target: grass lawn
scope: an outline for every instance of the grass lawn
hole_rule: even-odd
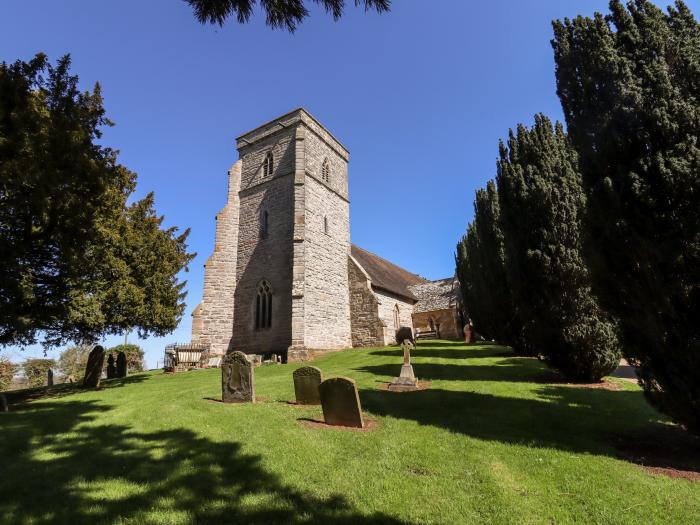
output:
[[[342,375],[356,379],[365,414],[378,422],[375,429],[363,432],[304,427],[299,418],[322,418],[320,407],[302,408],[285,403],[294,397],[291,373],[299,364],[265,366],[255,369],[257,395],[264,399],[256,404],[226,405],[213,400],[220,398],[220,370],[195,371],[174,375],[153,372],[104,382],[101,391],[59,391],[60,395],[36,400],[0,416],[0,520],[4,523],[339,523],[343,524],[454,523],[700,523],[700,483],[653,474],[619,457],[614,445],[619,436],[648,435],[673,436],[683,432],[667,423],[646,404],[637,385],[615,378],[619,391],[564,386],[537,360],[516,358],[504,347],[435,341],[423,343],[414,353],[415,374],[432,383],[429,390],[400,394],[377,389],[400,371],[401,351],[396,348],[351,350],[328,355],[314,362],[327,376]]]

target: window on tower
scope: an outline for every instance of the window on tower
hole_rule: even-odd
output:
[[[266,280],[262,280],[258,286],[255,307],[255,330],[261,330],[266,329],[271,327],[272,307],[272,293],[270,285]]]
[[[264,160],[263,167],[263,174],[265,177],[270,176],[272,175],[273,169],[274,168],[273,157],[272,152],[267,152],[267,153]]]
[[[327,158],[325,158],[322,164],[322,168],[321,170],[322,174],[322,178],[324,182],[329,183],[330,181],[330,167],[329,162]]]
[[[260,216],[260,238],[267,238],[269,231],[269,215],[267,210],[263,210]]]

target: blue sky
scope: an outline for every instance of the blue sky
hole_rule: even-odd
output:
[[[304,106],[350,150],[351,235],[353,242],[430,279],[452,275],[454,246],[471,218],[474,192],[494,175],[498,140],[519,122],[530,123],[536,111],[560,120],[561,110],[555,91],[550,20],[607,10],[606,0],[492,0],[479,2],[463,0],[393,0],[392,12],[381,15],[350,7],[338,23],[317,8],[294,34],[267,28],[259,12],[248,26],[231,21],[222,28],[197,24],[187,4],[178,0],[63,1],[5,0],[0,3],[0,61],[27,60],[41,50],[53,60],[69,52],[84,90],[100,81],[108,114],[117,126],[106,130],[103,141],[121,152],[119,161],[138,174],[138,196],[154,190],[158,212],[166,216],[166,224],[192,228],[189,245],[198,255],[185,276],[188,281],[187,312],[178,330],[169,337],[138,342],[146,349],[148,364],[155,367],[166,342],[189,341],[190,313],[202,296],[203,264],[213,248],[214,217],[225,202],[227,168],[237,159],[234,137],[298,106]],[[37,347],[20,352],[16,349],[2,350],[16,359],[42,353]],[[690,0],[687,5],[697,14],[700,0]],[[120,337],[106,339],[108,345],[116,344]]]

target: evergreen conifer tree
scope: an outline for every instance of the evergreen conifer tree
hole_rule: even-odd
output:
[[[560,123],[554,127],[546,116],[538,115],[531,130],[519,124],[516,132],[511,131],[507,144],[501,143],[497,178],[499,199],[501,204],[500,216],[505,248],[505,266],[514,297],[523,318],[528,320],[525,330],[525,337],[529,344],[568,379],[578,381],[597,381],[617,367],[621,356],[615,326],[600,308],[592,294],[587,269],[581,253],[580,235],[581,217],[586,201],[575,154]]]
[[[646,0],[637,0],[626,5],[616,0],[610,3],[611,15],[554,22],[554,48],[558,94],[562,103],[570,139],[580,155],[583,181],[588,194],[586,249],[595,290],[605,308],[619,319],[626,355],[637,367],[640,382],[651,402],[677,420],[700,432],[700,28],[689,9],[680,1],[665,13]]]

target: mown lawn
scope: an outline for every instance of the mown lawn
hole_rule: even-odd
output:
[[[314,362],[327,375],[345,375],[357,380],[365,414],[378,422],[376,430],[360,432],[305,427],[299,418],[321,418],[320,407],[300,408],[286,403],[294,397],[291,373],[299,364],[271,365],[256,369],[256,394],[264,400],[254,405],[227,405],[211,400],[220,398],[220,370],[209,370],[170,375],[155,372],[104,382],[102,389],[39,399],[0,416],[0,520],[5,523],[340,523],[345,524],[452,523],[700,523],[700,483],[652,474],[633,463],[620,459],[614,445],[620,434],[627,437],[656,432],[671,436],[681,432],[648,407],[636,385],[618,379],[620,391],[564,386],[537,360],[514,358],[507,348],[436,341],[422,344],[413,354],[416,376],[431,383],[431,389],[402,395],[377,389],[400,371],[401,351],[395,348],[352,350],[329,355]]]

